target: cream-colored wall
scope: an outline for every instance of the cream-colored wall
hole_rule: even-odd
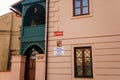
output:
[[[0,19],[0,71],[4,71],[7,69],[7,65],[8,63],[7,64],[8,58],[9,49],[10,37],[11,23],[11,17],[12,19],[11,14],[6,14],[8,15],[1,16]]]
[[[20,37],[20,33],[21,23],[21,19],[23,19],[19,16],[16,16],[15,12],[13,15],[13,25],[12,32],[12,36],[11,49],[12,54],[19,54],[20,44],[20,39],[19,41]]]
[[[85,78],[74,78],[74,53],[73,48],[79,46],[77,47],[91,46],[92,48],[92,54],[93,60],[92,58],[93,66],[93,78],[87,78],[85,79],[88,80],[107,80],[105,79],[112,80],[119,80],[120,78],[120,52],[120,27],[119,29],[120,23],[120,15],[119,17],[120,12],[119,7],[120,9],[120,0],[112,1],[114,0],[90,0],[90,15],[84,16],[76,16],[78,17],[73,16],[73,0],[63,0],[50,0],[50,4],[49,23],[49,31],[48,54],[48,80],[84,80]],[[65,49],[65,54],[62,56],[54,56],[53,49],[57,46],[56,42],[60,39],[62,41],[62,45]],[[63,36],[54,36],[54,32],[58,30],[64,32]]]
[[[19,41],[18,37],[19,39],[19,34],[21,22],[21,17],[16,17],[16,14],[14,13],[9,13],[7,14],[6,14],[2,16],[0,16],[0,71],[5,71],[7,70],[8,58],[9,53],[14,54],[18,54],[19,52]]]

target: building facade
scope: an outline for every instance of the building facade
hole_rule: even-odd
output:
[[[10,65],[8,61],[8,58],[10,61],[10,56],[13,54],[19,54],[20,44],[19,40],[20,34],[21,21],[21,17],[17,17],[15,13],[11,12],[11,13],[6,14],[2,16],[0,16],[0,71],[6,71],[10,68],[8,66]]]
[[[48,33],[49,37],[48,38],[48,67],[48,80],[85,80],[83,79],[90,80],[106,80],[104,79],[112,80],[116,80],[120,79],[120,64],[119,66],[120,60],[120,45],[120,27],[119,29],[120,24],[119,22],[120,16],[118,15],[120,12],[118,9],[120,1],[116,0],[116,2],[112,1],[108,2],[108,0],[69,0],[69,2],[66,0],[50,0],[49,13],[49,24],[48,29],[49,27]],[[64,55],[59,55],[55,56],[53,52],[55,52],[53,50],[56,46],[57,48],[57,42],[60,40],[62,43],[62,47],[64,47]],[[60,36],[56,36],[54,35],[56,31],[62,31],[64,35]],[[114,2],[114,7],[113,5]]]
[[[20,56],[21,55],[26,56],[26,59],[21,58],[21,56],[18,58],[18,55],[17,58],[13,57],[13,61],[18,59],[24,62],[24,63],[17,62],[16,64],[25,64],[22,66],[18,66],[20,67],[15,69],[18,69],[16,70],[21,71],[17,76],[20,78],[14,78],[14,80],[69,80],[106,80],[104,79],[113,80],[119,80],[120,78],[120,64],[119,66],[120,60],[120,28],[119,17],[120,11],[118,10],[120,6],[119,4],[120,2],[119,0],[114,1],[106,0],[103,1],[99,0],[69,0],[69,2],[67,2],[67,0],[35,0],[36,1],[28,0],[23,0],[25,1],[21,1],[13,6],[13,8],[19,11],[22,15],[23,19],[22,18],[22,23],[21,38],[21,45],[25,43],[27,46],[21,46],[22,51],[21,49]],[[30,14],[26,17],[25,14],[27,14],[27,10],[29,11],[30,8],[31,12],[35,13],[39,12],[39,8],[41,10],[43,10],[38,13],[39,17],[43,15],[46,19],[45,23],[44,21],[45,26],[42,26],[43,24],[39,24],[40,19],[34,18],[34,21],[32,21],[32,16],[30,19],[29,15],[34,16]],[[39,28],[40,26],[45,27],[44,29],[37,29],[37,30],[34,28]],[[43,8],[35,6],[39,5],[44,7],[45,11],[45,14]],[[29,26],[23,24],[27,24],[27,22],[30,26],[26,28],[25,26]],[[34,34],[29,34],[27,33],[31,33],[29,31]],[[38,20],[38,25],[36,20],[36,19]],[[24,23],[27,19],[28,21]],[[37,40],[37,44],[35,40]],[[38,52],[34,52],[34,50],[36,51]],[[42,44],[40,43],[45,42]],[[44,18],[41,19],[44,20]],[[22,12],[21,10],[22,7]],[[27,29],[26,31],[24,30]],[[36,36],[37,38],[34,37]],[[26,74],[24,75],[21,74]]]

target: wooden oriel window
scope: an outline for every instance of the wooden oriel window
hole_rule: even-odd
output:
[[[92,78],[93,77],[92,68],[92,54],[91,47],[75,47],[74,50],[74,73],[75,77],[83,77]]]
[[[74,3],[73,7],[74,11],[73,9],[73,15],[75,16],[88,15],[89,13],[89,0],[73,0],[73,5]]]

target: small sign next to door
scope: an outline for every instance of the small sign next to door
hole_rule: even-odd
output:
[[[63,31],[55,31],[54,34],[54,36],[63,36]]]

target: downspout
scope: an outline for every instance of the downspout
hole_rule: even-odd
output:
[[[46,29],[47,27],[46,31],[47,29],[46,34],[46,62],[45,75],[45,80],[47,80],[47,73],[48,69],[47,71],[48,63],[48,43],[49,33],[48,35],[49,29],[49,6],[50,0],[48,0],[47,7],[47,21],[46,19],[47,23],[47,25]]]
[[[13,12],[11,15],[11,23],[10,28],[11,26],[10,31],[10,37],[9,48],[8,57],[8,61],[7,70],[10,70],[11,68],[11,54],[12,56],[11,52],[11,48],[12,40],[12,36],[13,24]]]

